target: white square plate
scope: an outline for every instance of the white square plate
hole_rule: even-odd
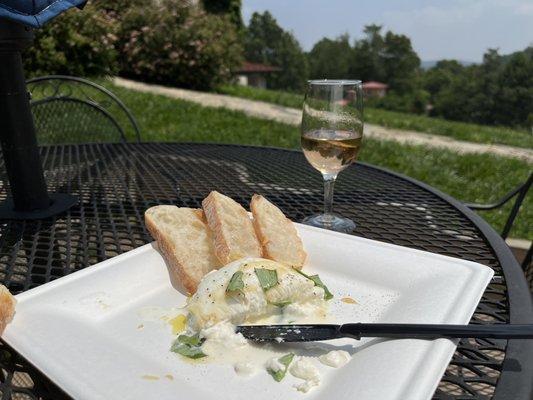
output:
[[[29,361],[76,399],[229,399],[286,399],[290,398],[379,400],[398,399],[423,400],[430,399],[455,349],[454,342],[444,339],[431,341],[366,339],[359,342],[352,341],[354,355],[350,363],[338,370],[327,367],[320,386],[305,394],[299,393],[292,386],[288,375],[282,383],[275,383],[267,373],[259,373],[250,378],[240,378],[229,365],[187,363],[169,350],[173,337],[168,324],[142,321],[139,311],[145,307],[175,307],[183,304],[186,297],[171,286],[166,264],[153,245],[150,244],[18,295],[16,316],[2,337]],[[309,256],[305,271],[318,273],[335,296],[330,307],[338,322],[387,322],[467,324],[493,274],[493,270],[480,264],[301,225],[297,226]],[[347,295],[355,299],[358,304],[348,304],[340,300]]]

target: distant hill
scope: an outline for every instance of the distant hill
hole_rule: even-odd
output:
[[[425,70],[429,69],[435,66],[439,60],[428,60],[426,61],[421,61],[421,68]],[[471,65],[476,64],[476,63],[472,61],[458,60],[457,61],[464,66],[468,66]]]
[[[512,53],[504,55],[500,55],[500,56],[504,63],[508,61],[513,55],[520,53],[524,53],[529,57],[533,57],[533,46],[528,46],[526,49]],[[435,66],[439,60],[428,60],[426,61],[421,61],[421,68],[425,70],[429,69]],[[466,66],[476,64],[475,62],[462,60],[457,60],[461,65]]]

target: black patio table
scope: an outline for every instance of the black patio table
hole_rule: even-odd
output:
[[[175,204],[179,206],[200,207],[202,199],[213,189],[232,197],[246,207],[253,192],[265,195],[295,221],[322,209],[322,181],[318,173],[310,167],[299,151],[220,144],[138,143],[133,144],[87,144],[40,147],[49,191],[79,195],[80,203],[63,214],[43,220],[0,221],[0,281],[17,294],[145,244],[152,240],[143,223],[143,212],[156,204]],[[355,235],[479,262],[494,268],[495,276],[485,293],[470,323],[532,323],[533,315],[529,292],[520,268],[507,246],[487,223],[456,200],[420,182],[367,164],[358,163],[340,174],[336,189],[334,206],[336,211],[357,221]],[[531,399],[533,380],[533,342],[524,340],[465,340],[461,341],[434,395],[434,399]],[[0,344],[1,398],[59,399],[68,397],[5,344]],[[7,179],[2,164],[0,170],[0,200],[6,197]]]

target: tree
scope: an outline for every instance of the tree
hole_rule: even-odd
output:
[[[442,60],[437,62],[435,66],[426,71],[422,76],[422,87],[429,92],[432,102],[434,96],[438,93],[445,87],[451,83],[455,76],[463,73],[464,66],[455,60]]]
[[[372,24],[364,27],[364,38],[355,41],[351,48],[347,34],[334,39],[324,38],[316,43],[308,55],[311,78],[343,78],[347,77],[364,81],[380,81],[389,84],[389,94],[383,99],[369,99],[368,101],[376,106],[400,111],[421,113],[425,113],[430,94],[422,88],[420,82],[420,60],[413,48],[409,38],[389,31],[383,34],[381,25]]]
[[[449,76],[449,81],[436,93],[432,97],[432,101],[433,107],[432,114],[438,116],[453,120],[460,120],[467,121],[472,111],[472,97],[477,91],[475,80],[476,78],[476,68],[473,66],[463,68],[461,73]]]
[[[493,113],[498,104],[496,104],[501,84],[499,80],[503,64],[497,49],[489,49],[484,55],[482,64],[474,68],[473,89],[473,93],[468,93],[469,101],[470,105],[469,110],[470,115],[465,117],[466,120],[470,120],[482,123],[494,123],[494,118]]]
[[[364,38],[355,41],[350,71],[350,75],[364,81],[374,80],[384,82],[389,85],[389,89],[401,95],[414,91],[417,85],[416,81],[420,64],[420,60],[412,47],[410,39],[404,35],[398,35],[388,30],[383,37],[381,25],[372,24],[364,27]]]
[[[495,101],[492,117],[495,124],[519,125],[529,127],[530,121],[529,119],[533,109],[533,52],[527,50],[521,53],[513,54],[508,61],[503,64],[499,77],[500,89]]]
[[[238,30],[242,29],[244,25],[242,20],[241,11],[241,0],[202,0],[203,7],[207,13],[216,14],[227,14]]]
[[[414,91],[417,85],[416,78],[417,80],[420,64],[420,60],[415,51],[413,50],[410,39],[404,35],[398,35],[388,31],[384,38],[382,51],[378,54],[379,60],[383,68],[385,79],[388,84],[390,89],[399,93],[409,93]]]
[[[310,78],[317,79],[337,79],[350,78],[350,67],[352,55],[352,49],[349,42],[349,36],[345,34],[333,40],[326,38],[322,39],[314,45],[311,51],[307,54],[309,64]]]
[[[273,16],[267,10],[262,14],[254,13],[246,30],[244,44],[246,61],[261,63],[279,67],[283,70],[279,72],[271,73],[267,83],[269,88],[300,91],[304,88],[308,73],[308,69],[307,60],[298,42],[291,33],[283,30],[277,23]]]
[[[502,56],[494,49],[490,49],[485,53],[482,64],[465,67],[460,67],[456,63],[439,64],[427,72],[424,78],[425,86],[431,93],[434,106],[433,114],[449,119],[466,121],[492,125],[528,126],[528,119],[533,107],[533,52],[529,48],[521,52],[517,52],[507,56]]]
[[[357,79],[364,81],[374,80],[383,82],[386,81],[385,71],[381,62],[381,53],[383,52],[384,42],[381,32],[382,26],[374,24],[365,26],[364,30],[365,38],[354,42],[354,50],[352,54],[352,60],[351,67],[349,71],[350,75]]]

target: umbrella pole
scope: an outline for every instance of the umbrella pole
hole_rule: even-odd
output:
[[[11,197],[0,203],[0,219],[33,219],[46,218],[62,212],[68,209],[77,202],[77,197],[65,194],[48,194],[37,143],[34,124],[30,108],[29,97],[26,87],[23,69],[21,52],[32,44],[33,34],[31,30],[20,24],[0,19],[0,142],[2,149],[5,166],[11,190]]]

